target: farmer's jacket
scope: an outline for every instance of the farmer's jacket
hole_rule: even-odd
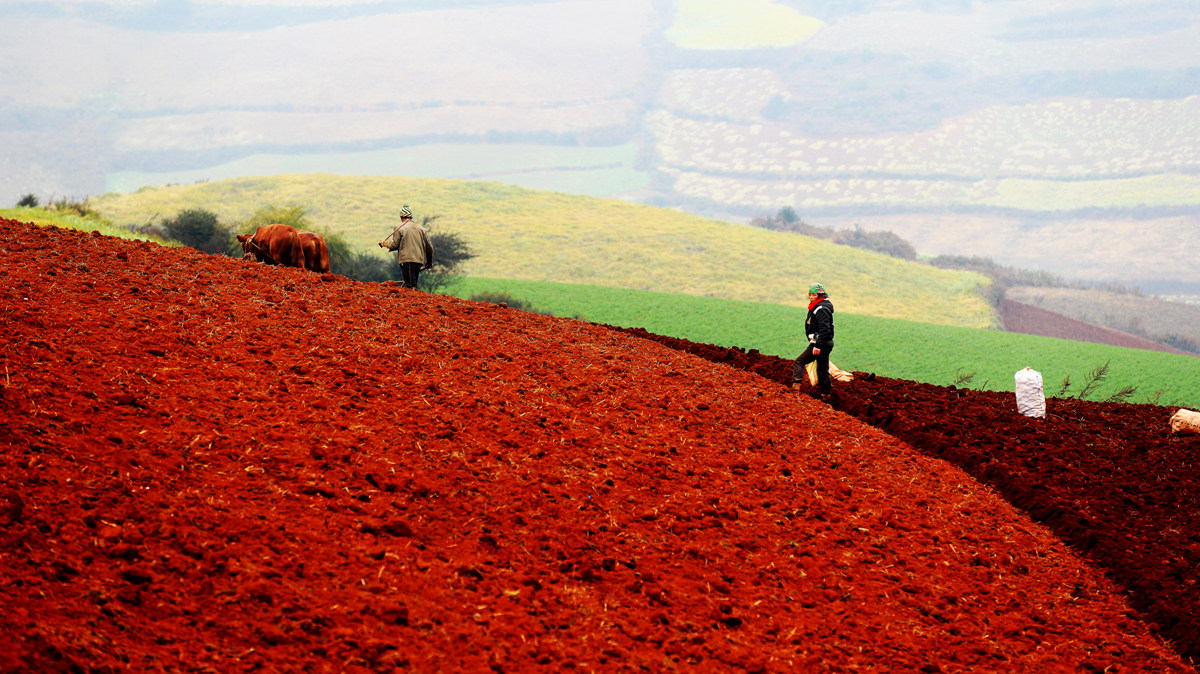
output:
[[[432,265],[434,261],[434,251],[427,232],[410,220],[398,228],[384,240],[384,244],[387,249],[397,251],[396,262],[402,264],[407,262],[420,263],[424,265]]]
[[[808,312],[805,322],[805,330],[809,341],[820,348],[832,348],[834,341],[834,322],[833,318],[834,308],[831,302],[827,298],[822,300]]]

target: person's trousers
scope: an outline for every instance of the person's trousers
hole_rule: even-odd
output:
[[[793,383],[807,381],[806,366],[815,360],[816,364],[818,384],[818,391],[823,394],[831,392],[831,378],[829,372],[829,363],[832,346],[826,346],[820,347],[820,355],[813,355],[813,349],[815,345],[810,343],[803,353],[796,359],[793,369]]]
[[[417,262],[405,262],[401,264],[402,277],[405,286],[414,289],[418,288],[419,276],[424,264]]]

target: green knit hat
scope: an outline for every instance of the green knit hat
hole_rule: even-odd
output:
[[[808,292],[812,294],[825,295],[828,294],[821,283],[815,283],[809,286]]]

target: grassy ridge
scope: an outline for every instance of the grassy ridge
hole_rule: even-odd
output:
[[[1089,399],[1104,399],[1127,385],[1138,389],[1126,402],[1151,402],[1195,408],[1200,405],[1200,358],[995,331],[933,325],[850,313],[840,310],[837,295],[837,344],[831,361],[844,369],[870,371],[884,376],[951,386],[964,374],[975,374],[966,388],[1013,391],[1015,372],[1028,365],[1042,373],[1047,396],[1057,395],[1066,376],[1073,382],[1066,395],[1076,395],[1094,368],[1109,363],[1107,379]],[[723,346],[734,346],[792,359],[802,350],[804,308],[601,287],[471,277],[463,279],[449,292],[467,298],[484,291],[503,292],[530,303],[534,309],[604,324],[643,328],[652,332]]]
[[[170,216],[185,208],[207,208],[229,223],[246,218],[265,204],[306,206],[315,225],[345,235],[352,244],[368,250],[394,226],[400,205],[410,203],[418,217],[441,214],[441,225],[463,236],[477,255],[464,268],[468,275],[522,280],[577,283],[795,306],[803,305],[808,282],[821,281],[839,297],[843,309],[855,313],[976,328],[997,326],[996,314],[981,296],[981,288],[989,282],[983,275],[934,268],[790,233],[775,232],[627,202],[532,190],[495,183],[452,180],[307,174],[224,180],[193,185],[145,188],[131,194],[107,194],[92,200],[92,206],[117,224],[142,224],[155,215]]]
[[[126,228],[117,226],[101,218],[87,217],[70,212],[61,212],[38,207],[16,207],[14,208],[0,209],[0,217],[21,222],[31,222],[42,226],[50,225],[58,227],[83,231],[99,231],[101,235],[130,239],[152,241],[161,245],[178,246],[176,242],[169,242],[155,236],[141,235],[133,233]]]

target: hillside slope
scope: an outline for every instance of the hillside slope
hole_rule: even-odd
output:
[[[267,204],[298,204],[308,209],[314,226],[343,234],[353,245],[379,253],[375,244],[396,226],[400,204],[410,203],[418,220],[425,216],[442,215],[437,225],[462,236],[476,255],[463,268],[468,275],[609,286],[798,306],[806,305],[807,284],[818,280],[838,294],[840,311],[975,328],[997,326],[997,317],[980,292],[989,280],[981,274],[940,269],[795,234],[770,231],[648,206],[472,181],[306,174],[287,175],[138,190],[135,194],[107,194],[91,202],[94,208],[118,225],[137,225],[190,208],[207,208],[227,223],[243,220]]]
[[[1079,341],[1186,355],[1196,355],[1141,337],[1118,330],[1081,321],[1025,303],[1005,299],[1000,302],[999,312],[1005,331]],[[1183,305],[1177,305],[1183,309],[1188,309]]]
[[[1149,339],[1163,341],[1188,342],[1200,349],[1200,307],[1158,298],[1116,293],[1094,289],[1024,287],[1009,288],[1006,292],[1006,298],[1090,324],[1144,336]]]
[[[1133,617],[1113,586],[1051,535],[959,470],[769,381],[590,324],[162,247],[3,221],[0,343],[3,490],[0,506],[5,641],[0,668],[8,670],[278,670],[611,669],[697,667],[730,671],[794,671],[798,669],[1188,671],[1186,666]]]

